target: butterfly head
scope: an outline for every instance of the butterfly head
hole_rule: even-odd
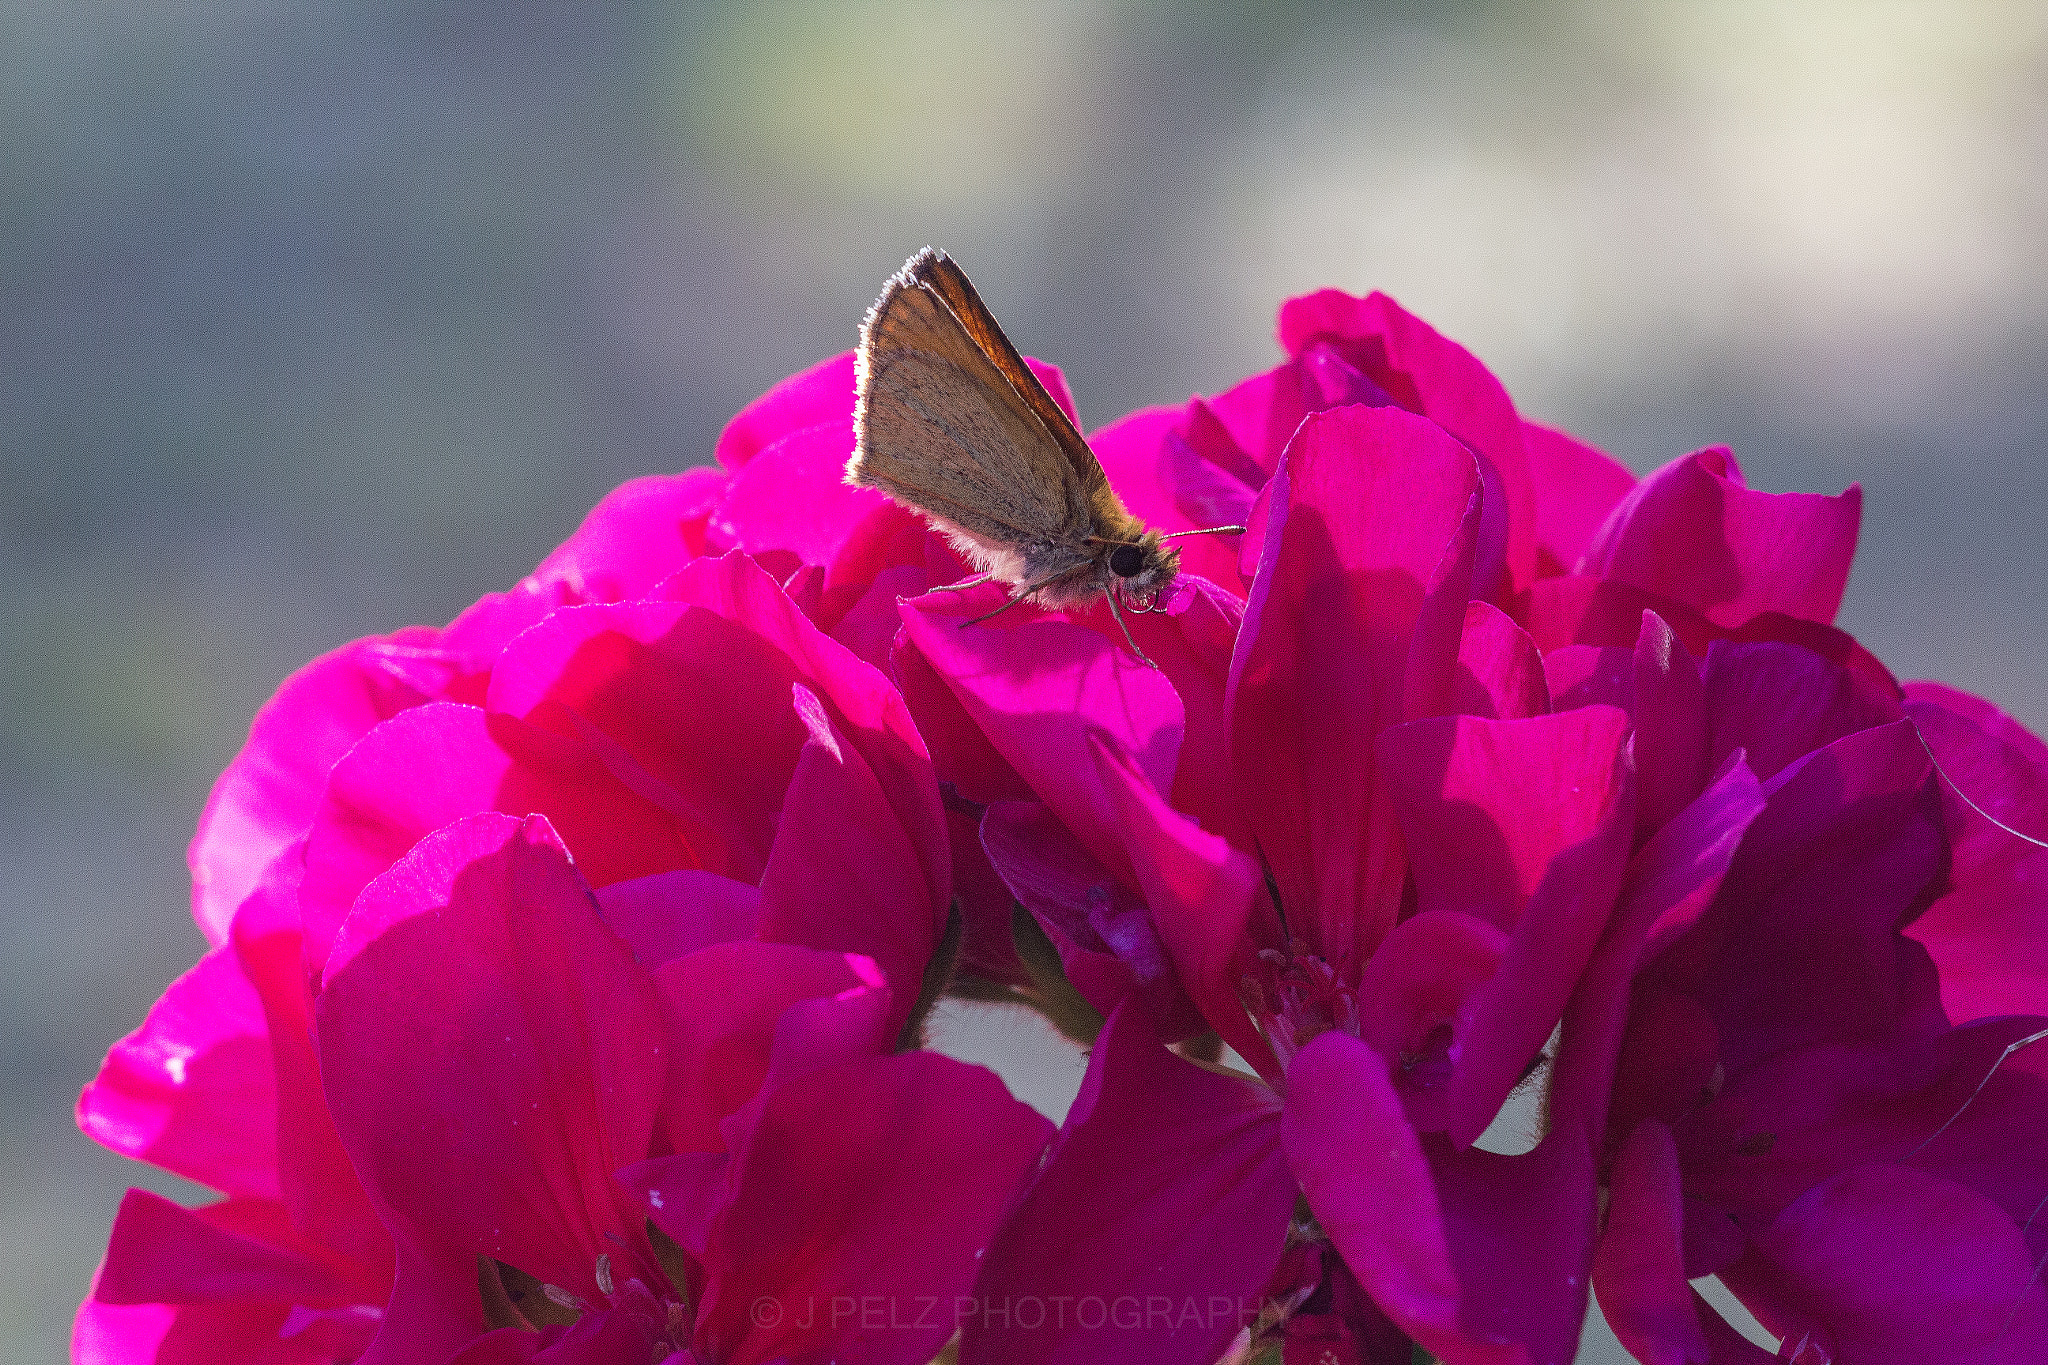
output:
[[[1150,607],[1164,591],[1172,585],[1179,572],[1180,556],[1178,550],[1165,544],[1159,532],[1148,530],[1135,542],[1110,545],[1102,562],[1107,570],[1106,585],[1109,590],[1141,610]]]

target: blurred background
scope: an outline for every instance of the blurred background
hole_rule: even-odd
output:
[[[884,3],[846,0],[654,6],[7,2],[0,5],[0,816],[0,1334],[14,1360],[58,1361],[123,1186],[173,1188],[77,1137],[68,1110],[104,1050],[198,954],[181,855],[206,791],[264,698],[297,664],[351,636],[450,617],[477,594],[513,583],[617,480],[704,461],[725,418],[787,372],[846,347],[884,277],[927,241],[959,256],[1021,348],[1064,365],[1090,428],[1139,405],[1185,400],[1273,363],[1275,305],[1309,287],[1384,288],[1490,363],[1528,416],[1568,427],[1643,471],[1704,443],[1732,443],[1756,487],[1867,491],[1864,537],[1843,620],[1902,676],[1943,676],[2048,729],[2048,10],[2039,4],[1860,0],[1382,4]],[[1080,1078],[1078,1060],[1037,1049],[1030,1024],[951,1023],[957,1046],[1016,1057],[1019,1088],[1056,1113]]]

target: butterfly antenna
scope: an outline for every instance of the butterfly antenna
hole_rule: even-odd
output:
[[[1970,797],[1942,765],[1927,737],[1915,720],[1913,724],[1915,733],[1927,755],[1934,770],[1955,795],[1974,812],[1999,830],[2037,848],[2048,849],[2048,842],[2023,832],[1997,819]]]
[[[1161,540],[1167,540],[1189,536],[1216,534],[1241,534],[1246,532],[1248,527],[1240,525],[1226,525],[1200,529],[1183,531],[1162,535]]]
[[[1116,593],[1113,589],[1105,593],[1113,617],[1122,630],[1132,651],[1142,663],[1156,671],[1160,671],[1158,665],[1147,656],[1137,643],[1119,607]]]

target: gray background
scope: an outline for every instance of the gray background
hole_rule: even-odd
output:
[[[1306,287],[1386,288],[1492,364],[1529,415],[1570,427],[1644,470],[1706,442],[1732,442],[1756,486],[1830,491],[1865,482],[1865,535],[1843,619],[1903,676],[1941,675],[2048,726],[2048,557],[2038,545],[2048,486],[2048,20],[2039,4],[1741,3],[1317,6],[1113,3],[762,3],[639,9],[470,4],[6,3],[0,5],[0,803],[0,1334],[12,1359],[57,1360],[122,1186],[148,1178],[72,1133],[68,1108],[102,1052],[201,949],[187,916],[182,851],[206,790],[267,693],[299,662],[351,636],[446,617],[519,576],[616,480],[703,461],[724,418],[784,373],[845,347],[883,277],[926,241],[955,252],[1023,348],[1064,365],[1091,427],[1133,407],[1215,390],[1274,360],[1273,308]],[[1079,1078],[1077,1060],[1039,1047],[1029,1021],[962,1023],[952,1045],[998,1053],[1030,1097],[1056,1110]]]

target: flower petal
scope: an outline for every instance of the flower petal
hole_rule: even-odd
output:
[[[801,1365],[853,1358],[876,1365],[924,1365],[954,1333],[959,1300],[972,1283],[978,1257],[1051,1134],[1051,1124],[1011,1097],[993,1073],[930,1052],[848,1062],[787,1079],[772,1090],[738,1160],[734,1198],[709,1241],[698,1337],[724,1365],[786,1360]]]
[[[1164,1049],[1143,1012],[1125,1004],[1107,1023],[1091,1056],[1086,1079],[1043,1170],[991,1245],[964,1327],[962,1359],[968,1365],[1071,1365],[1108,1360],[1156,1365],[1210,1365],[1257,1310],[1257,1294],[1279,1262],[1296,1189],[1280,1147],[1276,1100],[1262,1086],[1198,1068]]]
[[[670,1061],[666,1026],[654,981],[598,916],[588,891],[546,821],[487,814],[466,818],[431,836],[366,889],[336,944],[317,1012],[322,1070],[342,1138],[401,1248],[401,1289],[435,1303],[458,1281],[474,1282],[476,1256],[489,1256],[594,1301],[596,1257],[645,1246],[640,1214],[612,1173],[645,1157]],[[388,1332],[421,1331],[428,1341],[460,1324],[400,1324],[397,1301]]]
[[[1717,446],[1677,460],[1643,479],[1617,506],[1587,552],[1577,572],[1615,579],[1690,605],[1718,624],[1734,627],[1769,611],[1824,624],[1832,622],[1840,605],[1856,543],[1862,493],[1856,485],[1836,497],[1797,493],[1771,494],[1748,489],[1731,453]]]
[[[1374,735],[1403,718],[1411,648],[1432,582],[1478,493],[1478,474],[1470,453],[1433,424],[1397,410],[1350,407],[1310,416],[1289,445],[1285,469],[1270,482],[1270,521],[1230,676],[1231,759],[1244,812],[1288,912],[1304,911],[1297,933],[1320,927],[1321,940],[1310,945],[1330,960],[1360,960],[1395,918],[1404,868],[1371,748]],[[1457,605],[1441,660],[1448,671],[1469,586],[1444,589]]]
[[[1602,1312],[1620,1340],[1643,1365],[1681,1365],[1708,1360],[1708,1346],[1695,1310],[1679,1252],[1683,1219],[1678,1158],[1668,1129],[1653,1120],[1638,1125],[1623,1144],[1610,1180],[1612,1196],[1592,1272]]]
[[[228,1194],[276,1198],[280,1194],[276,1129],[248,1119],[276,1113],[277,1088],[263,1006],[232,947],[218,947],[168,987],[139,1028],[112,1046],[95,1079],[83,1089],[76,1108],[80,1129],[115,1153],[152,1163]]]

